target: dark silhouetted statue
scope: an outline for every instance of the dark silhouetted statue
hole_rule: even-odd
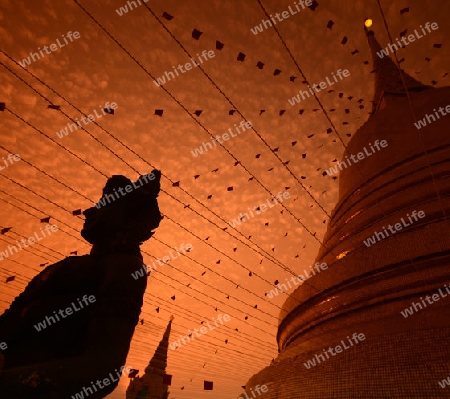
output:
[[[81,234],[93,246],[90,255],[72,256],[48,267],[34,278],[0,318],[0,343],[5,342],[8,348],[0,354],[0,399],[60,399],[79,398],[100,399],[111,393],[117,385],[122,367],[134,367],[125,363],[130,344],[139,316],[147,283],[147,277],[134,279],[131,274],[142,267],[143,261],[139,246],[151,237],[162,219],[156,200],[160,189],[160,172],[155,170],[150,174],[141,176],[135,184],[123,176],[112,176],[107,182],[101,199],[95,206],[84,211],[85,221]]]

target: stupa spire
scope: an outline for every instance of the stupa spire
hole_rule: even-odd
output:
[[[371,50],[373,65],[373,69],[375,72],[375,88],[373,102],[373,113],[375,113],[386,94],[401,95],[406,95],[405,89],[399,69],[397,65],[390,56],[393,50],[400,49],[398,41],[388,44],[386,48],[382,49],[375,36],[374,32],[365,27],[368,43]],[[420,91],[433,88],[415,79],[401,69],[401,72],[408,91]]]
[[[155,372],[156,371],[160,371],[164,373],[167,366],[167,357],[169,344],[169,340],[171,329],[172,322],[174,317],[172,315],[171,317],[164,334],[156,350],[154,355],[150,361],[149,364],[145,370],[145,373]]]

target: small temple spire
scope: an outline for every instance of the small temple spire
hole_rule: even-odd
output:
[[[160,371],[164,373],[167,366],[167,357],[169,344],[169,340],[171,329],[172,322],[174,318],[172,315],[171,317],[164,334],[151,360],[150,360],[149,364],[145,370],[145,372]]]
[[[369,46],[371,50],[373,62],[373,69],[375,72],[375,88],[373,102],[373,108],[372,113],[375,113],[386,94],[402,95],[406,95],[405,85],[408,91],[420,91],[433,88],[415,79],[401,69],[402,76],[400,75],[400,71],[397,65],[390,56],[390,54],[400,48],[398,42],[389,44],[383,50],[375,37],[374,31],[367,29],[367,23],[365,29]],[[403,75],[404,84],[402,80]],[[388,50],[386,55],[386,49]]]
[[[174,318],[172,315],[163,336],[153,356],[145,370],[144,376],[132,379],[127,390],[126,395],[126,399],[139,399],[143,398],[154,399],[168,399],[168,386],[170,383],[165,382],[167,362],[169,342],[172,322]]]

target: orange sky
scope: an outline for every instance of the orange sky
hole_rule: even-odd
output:
[[[120,17],[115,10],[127,3],[123,0],[79,1],[82,6],[144,67],[140,67],[72,1],[2,1],[0,7],[1,63],[1,69],[0,102],[6,103],[7,110],[0,113],[0,166],[9,152],[19,154],[23,159],[0,171],[0,228],[13,227],[8,233],[0,236],[0,251],[45,226],[38,219],[50,216],[60,231],[0,263],[0,312],[6,309],[30,279],[43,269],[40,264],[56,262],[76,250],[80,256],[91,250],[79,234],[84,218],[71,215],[72,210],[89,208],[99,198],[107,176],[120,173],[134,180],[154,167],[163,171],[162,188],[181,202],[161,192],[158,205],[165,217],[153,238],[142,246],[145,262],[150,265],[153,256],[164,257],[171,248],[192,243],[191,259],[180,257],[151,274],[142,315],[145,324],[137,326],[126,365],[143,370],[153,354],[172,313],[174,317],[172,340],[220,314],[230,314],[231,321],[175,351],[169,351],[167,372],[173,375],[171,399],[236,398],[249,378],[277,356],[276,334],[279,312],[288,295],[280,295],[271,300],[264,296],[276,280],[282,282],[291,275],[269,259],[271,255],[299,275],[314,262],[319,243],[298,221],[321,241],[326,228],[327,217],[317,203],[329,214],[337,200],[339,180],[321,176],[344,153],[335,133],[327,134],[329,123],[314,97],[292,106],[286,101],[307,88],[297,68],[272,28],[253,36],[250,30],[265,17],[257,1],[151,1],[146,4],[173,34],[172,38],[144,5]],[[372,63],[363,28],[363,18],[370,16],[374,21],[373,29],[383,48],[389,41],[376,1],[320,1],[316,11],[304,10],[275,25],[310,83],[319,83],[339,69],[348,69],[351,75],[317,95],[339,132],[347,140],[368,118],[373,92]],[[446,48],[450,3],[439,1],[381,1],[393,38],[406,28],[409,34],[426,22],[437,22],[440,28],[397,52],[405,71],[426,84],[448,85],[450,55]],[[59,111],[47,109],[48,100],[74,119],[82,116],[72,105],[86,114],[98,113],[106,102],[118,104],[114,116],[106,115],[95,120],[104,130],[90,123],[87,129],[101,144],[80,129],[60,139],[56,134],[71,121]],[[238,214],[266,202],[270,195],[263,186],[273,194],[288,191],[291,197],[283,202],[297,221],[279,204],[239,226],[240,236],[229,226],[227,230],[235,239],[222,230]],[[213,50],[216,54],[201,65],[217,87],[196,67],[163,85],[170,95],[151,80],[190,60],[180,45],[193,55]],[[70,32],[79,32],[80,37],[25,67],[68,101],[62,99],[5,56],[19,61]],[[217,147],[195,158],[190,152],[211,139],[202,126],[214,135],[222,134],[243,120],[241,113],[255,127],[224,143],[229,152]],[[295,1],[261,1],[270,14],[286,11]],[[125,381],[108,398],[124,398]],[[214,380],[214,391],[203,391],[203,380]],[[264,249],[269,255],[259,255],[242,243]],[[193,28],[203,32],[198,41],[191,37]],[[238,111],[231,115],[228,98]],[[164,11],[174,17],[169,21],[161,17]],[[225,45],[221,51],[216,49],[216,39]],[[240,51],[245,54],[244,62],[236,61]],[[156,109],[165,110],[162,117],[153,114]],[[16,276],[15,281],[4,283],[8,276]],[[400,10],[409,6],[410,12],[400,14]],[[259,62],[265,63],[262,70],[254,66]],[[191,116],[196,110],[202,110],[201,116]],[[329,20],[335,24],[327,30]]]

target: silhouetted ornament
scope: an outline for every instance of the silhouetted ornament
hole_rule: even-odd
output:
[[[205,379],[204,384],[204,390],[213,390],[213,382],[210,381],[206,381]]]
[[[290,81],[293,82],[295,82],[293,81],[297,78],[294,76],[290,76]]]
[[[166,385],[171,386],[172,379],[172,375],[165,374],[164,376],[163,374],[163,384]]]
[[[139,373],[139,370],[133,369],[131,369],[128,375],[128,378],[136,378]]]
[[[8,283],[15,280],[15,276],[11,276],[6,278],[6,283]]]
[[[202,111],[203,110],[197,110],[193,113],[198,117],[201,115]]]
[[[409,12],[409,7],[405,7],[407,8],[404,8],[400,10],[400,14],[403,14]]]
[[[224,44],[219,41],[216,41],[216,49],[218,50],[222,50],[224,46]]]
[[[233,186],[231,186],[227,188],[227,191],[233,191]]]
[[[11,230],[12,227],[8,227],[6,228],[2,228],[0,232],[2,235],[3,235]]]
[[[50,221],[50,217],[48,217],[46,218],[40,219],[40,222],[43,223],[49,223]]]
[[[173,19],[173,16],[167,13],[168,12],[163,12],[162,17],[169,21]]]
[[[327,24],[327,28],[331,30],[333,25],[334,25],[334,22],[331,20],[329,20]]]
[[[6,104],[4,102],[0,102],[0,111],[4,111],[6,107]]]
[[[230,110],[229,113],[229,115],[235,115],[233,114],[237,111],[235,110]]]
[[[80,209],[72,211],[72,215],[77,216],[77,215],[81,215],[82,214],[82,210]]]
[[[348,40],[346,36],[344,36],[341,42],[341,44],[345,45],[346,44]]]
[[[240,52],[237,57],[237,60],[243,62],[245,59],[246,55],[244,53]]]
[[[260,61],[257,61],[259,62],[255,65],[260,69],[264,69],[263,68],[265,64]]]
[[[274,76],[276,76],[280,74],[281,72],[281,70],[277,69],[275,69],[273,73]]]
[[[155,115],[162,117],[164,111],[162,110],[156,109],[155,111]]]
[[[285,110],[280,110],[279,112],[279,116],[282,116],[285,112]]]
[[[3,353],[5,359],[0,388],[2,398],[47,398],[50,391],[55,398],[69,397],[93,381],[104,378],[125,364],[133,333],[139,320],[147,279],[133,279],[129,274],[142,268],[142,255],[139,247],[153,235],[161,220],[157,199],[160,188],[161,172],[154,170],[134,183],[124,176],[115,175],[108,179],[105,185],[99,208],[93,206],[83,212],[86,218],[81,233],[82,237],[93,245],[90,255],[70,256],[46,268],[31,280],[23,292],[0,317],[0,341],[14,341],[14,345]],[[76,315],[68,317],[63,321],[57,320],[43,332],[37,331],[32,325],[60,309],[66,309],[71,303],[76,306]],[[99,398],[109,395],[117,385],[118,379],[95,396]],[[125,193],[119,198],[113,195],[116,189]],[[124,190],[125,186],[133,186],[133,191]],[[25,389],[31,395],[22,395]],[[48,223],[50,217],[41,220]]]
[[[114,109],[110,108],[104,108],[104,112],[111,115],[114,115],[115,111]]]

